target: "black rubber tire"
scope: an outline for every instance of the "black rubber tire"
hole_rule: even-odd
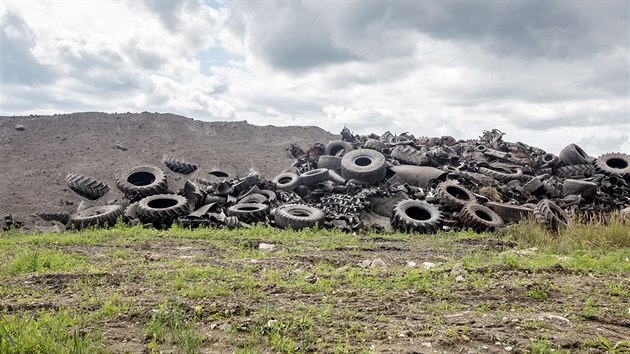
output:
[[[362,148],[375,150],[381,152],[387,149],[389,147],[383,141],[375,139],[368,139],[363,143]]]
[[[523,174],[520,168],[516,169],[516,173],[506,173],[488,168],[480,167],[479,172],[485,175],[493,178],[498,181],[505,183],[515,180],[520,180]]]
[[[250,223],[263,220],[269,213],[269,209],[268,205],[264,204],[254,203],[245,203],[241,204],[237,204],[232,206],[227,209],[227,216],[236,216],[238,220],[246,223]]]
[[[621,153],[608,153],[602,155],[598,157],[595,163],[595,166],[598,171],[605,174],[617,174],[621,175],[625,177],[630,176],[630,155],[625,154]]]
[[[42,219],[48,221],[57,221],[63,224],[67,224],[70,218],[70,214],[66,213],[38,213],[37,216],[38,216]]]
[[[164,160],[164,164],[172,171],[178,173],[187,175],[197,170],[198,166],[194,164],[187,163],[183,161],[167,156]]]
[[[541,159],[542,163],[548,166],[557,166],[560,161],[559,157],[551,153],[545,153],[547,154],[543,155]]]
[[[110,227],[115,225],[119,217],[123,217],[124,207],[121,205],[108,205],[104,206],[100,206],[89,208],[75,214],[70,217],[70,223],[71,227],[78,230],[84,228],[94,226]]]
[[[272,204],[276,202],[277,200],[277,195],[274,191],[270,190],[260,190],[259,193],[267,198],[268,203]]]
[[[391,225],[396,229],[403,232],[434,233],[439,230],[443,222],[442,214],[437,207],[426,202],[422,201],[408,199],[410,200],[404,200],[396,204],[393,209],[390,218]]]
[[[106,184],[89,177],[74,173],[70,173],[72,174],[67,175],[66,180],[68,187],[81,196],[91,200],[95,200],[98,199],[104,195],[109,191],[110,187]]]
[[[595,173],[595,169],[594,165],[590,164],[573,164],[575,165],[562,166],[555,169],[554,174],[559,177],[564,178],[585,178],[593,176]]]
[[[471,191],[460,185],[449,181],[440,184],[437,189],[436,194],[442,205],[450,209],[459,210],[467,203],[477,203],[477,199]]]
[[[416,166],[426,165],[429,161],[426,155],[417,149],[413,147],[405,145],[397,145],[391,152],[390,157],[399,161],[405,164],[418,165]]]
[[[125,208],[124,212],[124,216],[128,219],[137,219],[138,217],[138,206],[139,202],[134,202],[130,204]]]
[[[377,151],[368,149],[358,149],[345,154],[342,159],[341,168],[342,177],[347,180],[356,179],[371,184],[379,183],[386,175],[386,163],[384,155]]]
[[[566,166],[573,165],[589,164],[588,156],[581,147],[575,144],[569,144],[559,152],[559,158]]]
[[[505,224],[502,218],[495,212],[489,208],[479,204],[473,203],[468,203],[461,208],[459,215],[459,219],[465,227],[472,229],[477,232],[492,231],[502,228]]]
[[[554,178],[550,178],[543,180],[543,187],[545,191],[545,192],[549,197],[554,198],[560,197],[562,194],[562,187],[560,183]]]
[[[561,228],[570,226],[570,219],[567,213],[555,203],[547,199],[542,199],[536,206],[533,212],[535,221],[539,224],[543,225],[546,229],[552,232],[557,232]]]
[[[324,155],[320,156],[317,163],[317,167],[320,168],[325,168],[331,170],[339,170],[341,167],[341,162],[342,158],[335,156]]]
[[[155,225],[169,226],[178,218],[189,214],[190,212],[188,201],[184,196],[172,194],[159,194],[155,195],[149,196],[139,201],[137,209],[138,218],[144,223],[152,223]]]
[[[334,156],[341,157],[349,152],[354,150],[351,144],[345,141],[341,140],[336,140],[334,141],[330,141],[327,145],[325,149],[325,155],[329,155]]]
[[[285,204],[276,209],[274,217],[276,225],[283,229],[289,228],[297,230],[309,227],[322,226],[325,219],[325,214],[321,209],[314,207],[305,205],[293,204]]]
[[[532,178],[531,180],[526,183],[522,186],[524,190],[531,194],[532,194],[539,190],[543,188],[543,183],[541,179],[539,178]]]
[[[597,183],[583,180],[566,179],[563,183],[562,191],[564,197],[571,195],[579,195],[583,197],[586,201],[592,201],[595,197],[597,193],[598,187]]]
[[[303,185],[310,186],[314,186],[329,179],[329,170],[325,168],[317,168],[319,169],[310,170],[305,172],[300,175],[300,181]]]
[[[501,217],[505,223],[517,223],[523,219],[526,219],[532,216],[533,209],[519,205],[514,205],[505,203],[495,202],[487,202],[485,206],[491,209]]]
[[[272,182],[276,184],[276,188],[280,190],[289,192],[295,190],[300,184],[300,180],[299,176],[295,173],[291,172],[284,172],[279,174],[272,179]]]
[[[268,200],[266,196],[258,193],[253,193],[245,196],[238,201],[238,204],[253,203],[264,204],[268,203]]]
[[[145,197],[153,195],[165,193],[168,187],[165,172],[159,168],[152,166],[138,166],[133,168],[126,173],[125,177],[116,181],[117,186],[130,200],[138,200]]]

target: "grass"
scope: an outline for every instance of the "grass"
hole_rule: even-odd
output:
[[[0,234],[0,352],[244,352],[363,352],[400,351],[415,343],[431,342],[437,351],[485,351],[489,334],[499,346],[486,349],[502,351],[507,344],[534,353],[562,352],[564,343],[581,338],[575,351],[624,352],[628,338],[620,335],[630,319],[630,226],[615,219],[608,223],[578,225],[553,235],[529,221],[511,227],[499,233],[476,234],[469,231],[431,235],[403,234],[353,234],[324,230],[285,231],[261,226],[236,230],[212,229],[184,229],[154,230],[118,225],[113,228],[49,234],[28,234],[12,231]],[[275,244],[275,251],[259,250],[259,243]],[[385,263],[385,267],[367,266],[377,257]],[[594,333],[593,328],[614,328],[608,332]],[[436,264],[431,270],[423,268],[423,261]],[[414,260],[416,267],[406,265]]]

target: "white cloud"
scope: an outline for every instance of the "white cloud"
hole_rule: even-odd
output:
[[[143,2],[97,2],[88,6],[73,2],[2,2],[0,8],[3,35],[10,39],[3,46],[3,66],[15,67],[4,71],[0,112],[6,114],[55,113],[81,110],[173,112],[199,119],[244,120],[261,125],[317,125],[336,133],[345,125],[357,133],[410,132],[418,136],[452,135],[456,138],[477,138],[486,129],[497,128],[507,133],[506,139],[528,143],[555,152],[571,142],[579,142],[593,156],[608,151],[629,151],[627,3],[610,2],[597,5],[578,2],[534,1],[516,4],[485,2],[464,3],[336,2],[221,2],[212,7],[196,0],[169,2],[147,0]],[[21,59],[8,60],[7,49]]]

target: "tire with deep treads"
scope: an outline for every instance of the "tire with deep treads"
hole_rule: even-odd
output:
[[[479,172],[485,175],[493,178],[498,181],[505,183],[509,182],[513,180],[519,180],[523,175],[522,170],[519,168],[516,169],[516,172],[512,173],[507,173],[499,171],[484,167],[480,167]]]
[[[268,205],[264,204],[254,203],[245,203],[241,204],[237,204],[232,206],[227,209],[227,216],[236,216],[238,220],[246,223],[250,223],[258,221],[262,221],[269,213],[269,209]]]
[[[489,208],[479,204],[473,203],[468,203],[461,208],[459,215],[459,219],[465,227],[472,229],[477,232],[488,231],[492,231],[503,227],[505,224],[502,218],[495,212]]]
[[[439,230],[443,222],[442,214],[437,207],[426,202],[415,200],[403,200],[395,205],[390,216],[390,224],[396,229],[403,232],[434,233]]]
[[[366,149],[370,149],[375,150],[381,152],[387,149],[389,147],[383,141],[375,139],[367,139],[363,144],[362,148]]]
[[[189,174],[198,169],[197,165],[188,163],[171,157],[166,157],[164,160],[164,164],[172,171],[178,173],[185,174]]]
[[[37,216],[38,216],[42,219],[48,221],[57,221],[63,224],[67,224],[70,218],[70,214],[66,213],[38,213]]]
[[[570,224],[570,219],[567,213],[555,203],[547,199],[542,199],[536,206],[533,212],[535,221],[539,224],[543,225],[548,231],[556,232],[563,227],[568,227]]]
[[[184,196],[172,194],[159,194],[155,195],[149,196],[139,201],[137,208],[137,215],[140,220],[145,223],[152,223],[156,225],[169,226],[178,218],[189,214],[190,212],[188,201]]]
[[[281,228],[303,229],[309,227],[321,226],[324,222],[325,216],[324,212],[320,209],[311,206],[295,204],[285,204],[276,209],[274,217],[276,225]]]
[[[625,154],[621,153],[608,153],[602,155],[598,157],[595,163],[596,170],[602,173],[607,174],[618,174],[626,177],[630,176],[630,155]]]
[[[554,174],[559,177],[564,178],[584,178],[593,176],[595,173],[595,169],[594,165],[590,164],[574,164],[576,165],[571,165],[559,167],[555,169]]]
[[[66,180],[68,187],[81,196],[91,200],[95,200],[98,199],[104,195],[109,191],[110,187],[106,184],[89,177],[74,173],[70,173],[72,174],[67,175]]]
[[[124,208],[122,205],[108,205],[104,206],[100,206],[89,208],[72,215],[70,218],[70,223],[71,227],[78,230],[87,227],[95,226],[110,227],[115,225],[118,218],[123,216]]]
[[[131,200],[138,200],[144,197],[165,193],[168,187],[167,184],[166,176],[163,170],[153,166],[137,166],[128,171],[123,178],[117,180],[116,183],[118,188]]]
[[[477,198],[469,190],[462,186],[453,182],[448,181],[442,183],[438,186],[436,194],[441,204],[450,209],[456,210],[460,210],[465,204],[470,203],[477,203]]]
[[[342,159],[341,168],[342,176],[347,180],[356,179],[371,184],[379,183],[386,175],[386,163],[384,155],[378,151],[367,149],[358,149],[345,154]]]
[[[423,153],[419,150],[413,147],[406,145],[397,145],[391,152],[390,157],[399,161],[406,164],[417,165],[417,166],[426,165],[429,161],[428,157]]]

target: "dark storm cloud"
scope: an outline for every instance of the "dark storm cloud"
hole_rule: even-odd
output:
[[[10,83],[33,84],[49,82],[53,80],[55,76],[55,71],[51,68],[41,64],[33,55],[29,50],[35,45],[31,30],[22,18],[8,11],[0,20],[0,48],[2,53],[0,56],[0,81],[4,84]],[[8,32],[14,34],[9,37]]]
[[[387,1],[351,2],[292,2],[234,3],[235,12],[249,14],[249,44],[256,54],[278,69],[294,71],[353,60],[372,60],[385,57],[414,55],[418,43],[413,33],[421,33],[435,39],[451,41],[457,43],[473,43],[496,55],[563,60],[592,56],[616,47],[628,47],[628,3],[624,1],[546,1],[518,1],[514,2],[492,1],[397,2]]]

